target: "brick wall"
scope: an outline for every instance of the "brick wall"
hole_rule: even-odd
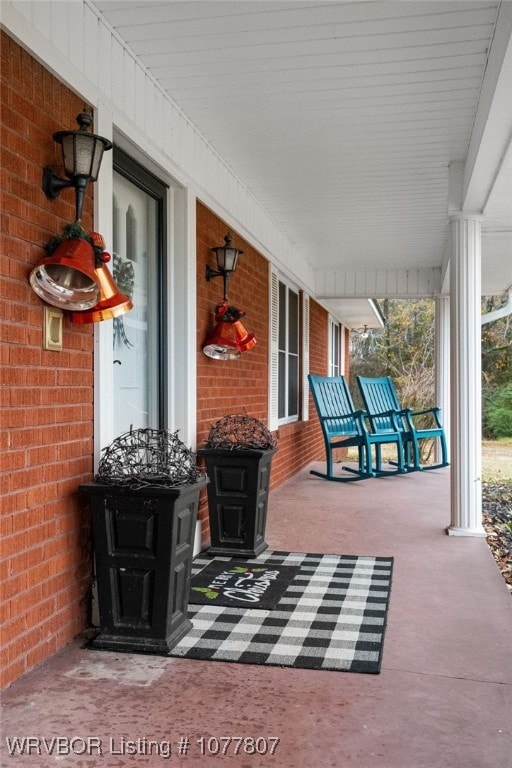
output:
[[[51,139],[55,130],[76,128],[75,118],[84,104],[3,32],[1,41],[1,128],[2,132],[1,237],[2,420],[1,449],[2,516],[1,521],[2,548],[0,561],[2,641],[2,688],[62,646],[87,626],[90,571],[88,508],[75,492],[80,483],[89,479],[92,468],[93,408],[93,343],[91,327],[74,325],[65,317],[62,353],[42,350],[43,304],[28,286],[28,273],[44,254],[41,246],[74,218],[74,192],[66,189],[56,201],[48,201],[41,190],[42,167],[49,164],[61,171],[60,147]],[[91,191],[87,196],[83,224],[86,229],[92,228]]]
[[[248,331],[254,332],[257,340],[256,346],[234,361],[221,361],[209,359],[201,351],[205,340],[214,327],[214,310],[217,303],[222,300],[223,283],[221,277],[208,282],[204,279],[206,263],[216,268],[215,255],[210,248],[222,244],[229,227],[202,204],[197,204],[197,373],[198,399],[197,420],[197,443],[200,448],[206,438],[211,424],[227,413],[245,412],[268,423],[268,367],[269,275],[267,260],[234,232],[233,237],[234,245],[245,251],[239,260],[237,270],[230,278],[229,297],[231,302],[246,312],[243,322]],[[313,404],[310,399],[310,420],[284,426],[277,431],[278,450],[273,459],[270,487],[275,487],[291,477],[309,462],[323,457],[323,443]],[[327,370],[327,313],[312,300],[310,308],[310,370],[324,375]],[[209,535],[207,517],[206,493],[204,491],[200,506],[200,516],[202,521],[203,543],[207,543]]]
[[[63,352],[49,352],[42,349],[43,304],[29,287],[28,274],[43,256],[42,245],[74,219],[74,192],[66,189],[56,201],[47,201],[41,189],[42,167],[52,165],[61,172],[60,147],[52,140],[52,132],[76,128],[75,119],[84,102],[64,86],[3,32],[1,42],[1,239],[2,425],[1,441],[2,465],[0,476],[2,496],[0,571],[0,604],[2,628],[1,688],[8,684],[67,643],[88,624],[91,566],[89,515],[87,502],[77,495],[78,485],[90,479],[93,467],[93,327],[73,324],[64,317]],[[234,233],[234,244],[245,251],[230,282],[230,299],[247,312],[243,324],[256,335],[257,345],[237,361],[213,361],[202,354],[202,346],[213,325],[214,306],[222,299],[222,279],[205,281],[205,264],[216,265],[211,247],[222,244],[228,227],[199,202],[197,208],[197,272],[198,446],[204,442],[211,424],[226,413],[244,411],[267,422],[269,268],[266,259]],[[285,481],[311,460],[323,458],[323,444],[312,402],[309,421],[287,425],[277,432],[279,450],[273,459],[272,488]],[[327,313],[312,300],[310,366],[313,373],[327,373]],[[92,187],[88,187],[82,225],[89,231],[92,227]],[[203,523],[203,543],[208,540],[206,496],[203,492],[200,512]]]

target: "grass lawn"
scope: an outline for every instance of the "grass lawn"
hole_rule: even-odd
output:
[[[502,438],[498,440],[483,440],[482,447],[483,481],[486,482],[512,485],[512,438]]]
[[[508,485],[512,485],[512,438],[502,438],[498,440],[483,440],[482,445],[482,477],[484,483],[495,483]],[[396,448],[389,446],[384,446],[382,451],[384,461],[396,458]],[[355,448],[348,449],[347,459],[350,461],[357,461],[357,452]]]

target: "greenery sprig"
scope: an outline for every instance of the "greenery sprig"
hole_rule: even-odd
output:
[[[67,224],[63,227],[62,234],[54,236],[43,245],[43,248],[49,256],[53,254],[61,244],[68,239],[77,238],[83,239],[93,247],[95,258],[98,265],[111,259],[105,253],[105,245],[102,236],[97,233],[89,234],[84,230],[79,221],[76,222]]]
[[[234,322],[242,318],[246,313],[242,310],[234,306],[230,305],[223,304],[219,304],[216,308],[216,317],[217,321]]]

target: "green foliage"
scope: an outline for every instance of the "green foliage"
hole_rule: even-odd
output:
[[[512,315],[482,325],[482,362],[483,384],[485,389],[493,390],[499,390],[501,386],[512,382]],[[482,313],[484,314],[500,308],[506,301],[506,296],[492,296],[482,298]]]
[[[357,333],[352,333],[352,351],[350,375],[351,390],[361,408],[355,376],[392,376],[402,406],[418,409],[435,405],[434,399],[435,385],[435,304],[434,299],[412,300],[393,300],[385,299],[381,303],[386,322],[384,329],[370,330],[368,337],[364,339]],[[484,434],[491,437],[512,436],[512,315],[482,325],[482,377],[484,394],[483,403]],[[482,314],[490,312],[502,306],[506,300],[505,296],[482,298]]]
[[[512,382],[493,390],[489,389],[484,392],[484,429],[487,436],[494,438],[508,437],[512,435]]]
[[[484,435],[492,438],[512,436],[512,315],[482,325],[482,368],[483,390],[483,415]],[[500,308],[506,301],[506,296],[492,296],[482,298],[482,313],[484,314]]]
[[[46,243],[43,246],[47,253],[49,255],[53,254],[58,247],[66,240],[72,238],[78,238],[86,240],[90,244],[92,245],[92,240],[89,234],[84,230],[79,222],[76,222],[65,225],[60,236],[54,236]]]
[[[405,407],[417,409],[434,405],[434,396],[435,374],[434,369],[435,307],[434,300],[426,299],[413,301],[385,299],[381,304],[386,320],[384,329],[370,330],[368,338],[364,339],[357,333],[352,334],[352,352],[350,374],[351,392],[357,393],[356,376],[380,376],[387,375],[392,377],[401,403]]]

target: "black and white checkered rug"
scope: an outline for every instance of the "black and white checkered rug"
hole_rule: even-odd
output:
[[[377,674],[380,670],[391,582],[393,558],[267,551],[246,563],[262,563],[300,566],[300,570],[274,609],[261,610],[204,605],[188,605],[193,628],[170,652],[171,656],[255,664],[262,664]],[[196,574],[213,559],[203,554],[193,561],[192,574]],[[223,561],[228,562],[233,558],[223,557]]]

